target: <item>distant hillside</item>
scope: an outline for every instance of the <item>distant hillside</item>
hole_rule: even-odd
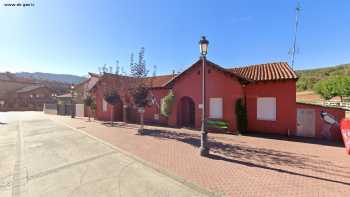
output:
[[[57,81],[43,79],[39,79],[28,77],[20,77],[13,73],[5,72],[7,73],[0,73],[0,82],[1,80],[0,87],[0,98],[1,96],[1,91],[3,96],[4,93],[16,91],[18,89],[23,87],[35,85],[35,84],[39,85],[43,85],[50,88],[55,91],[55,93],[59,95],[62,94],[69,92],[70,84],[71,83],[68,83]]]
[[[22,77],[35,79],[42,80],[55,81],[65,83],[72,83],[76,84],[82,82],[85,78],[80,76],[64,74],[59,74],[45,73],[37,72],[33,73],[25,72],[19,72],[14,74],[18,77]]]
[[[323,68],[306,70],[302,70],[296,71],[299,77],[299,79],[297,83],[297,90],[299,91],[312,90],[314,85],[319,81],[322,80],[337,76],[350,76],[350,64],[341,64],[343,65],[338,65],[336,66]]]

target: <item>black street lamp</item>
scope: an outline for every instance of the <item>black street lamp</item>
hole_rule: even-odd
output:
[[[205,36],[202,36],[202,38],[199,42],[202,62],[202,117],[201,134],[201,138],[200,155],[203,156],[209,156],[208,139],[207,125],[206,110],[206,64],[205,66],[206,61],[206,57],[208,50],[208,46],[209,42],[210,41],[206,40]]]
[[[75,112],[74,101],[74,91],[75,87],[74,84],[71,84],[70,88],[71,90],[71,118],[75,118],[75,113],[74,110]]]

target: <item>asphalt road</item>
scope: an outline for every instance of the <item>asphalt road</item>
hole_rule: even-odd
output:
[[[73,197],[82,196],[86,197],[127,196],[205,196],[193,187],[188,186],[149,167],[113,148],[78,131],[55,122],[38,112],[7,112],[0,114],[0,197],[20,197],[24,196],[37,197],[45,196],[56,197]]]

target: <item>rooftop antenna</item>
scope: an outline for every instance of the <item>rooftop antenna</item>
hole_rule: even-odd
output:
[[[292,63],[291,61],[292,70],[294,68],[295,58],[296,53],[298,52],[297,49],[297,35],[299,23],[299,15],[301,10],[301,6],[299,1],[297,1],[297,5],[295,9],[296,15],[295,26],[294,39],[293,43],[293,47],[290,52],[292,56]]]

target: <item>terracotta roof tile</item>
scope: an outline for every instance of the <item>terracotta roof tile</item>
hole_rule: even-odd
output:
[[[152,87],[162,87],[166,85],[167,83],[168,82],[173,79],[176,75],[161,75],[163,76],[150,77],[146,78],[146,83]]]
[[[163,75],[159,76],[151,77],[147,77],[144,79],[144,82],[148,87],[155,88],[165,87],[166,84],[174,78],[177,76],[175,75]],[[141,80],[143,79],[139,79],[128,76],[117,75],[113,74],[109,74],[107,73],[100,78],[100,82],[105,81],[103,80],[109,77],[110,77],[117,80],[117,79],[121,80],[126,79],[137,80]]]
[[[227,70],[231,72],[242,76],[250,80],[257,81],[277,80],[296,79],[298,78],[295,72],[289,67],[288,63],[284,62],[275,62],[277,63],[272,63],[262,64],[252,65],[244,67],[232,68]]]
[[[245,67],[241,67],[228,69],[223,68],[207,60],[207,63],[222,71],[231,75],[237,77],[241,80],[246,81],[267,81],[291,79],[296,79],[298,78],[295,72],[289,67],[288,63],[284,62],[271,63],[254,65],[249,66]],[[182,73],[178,75],[165,75],[153,77],[149,77],[145,78],[145,82],[148,87],[156,88],[167,87],[177,79],[196,65],[200,65],[199,60],[187,69]],[[108,74],[101,75],[100,82],[107,78],[111,77],[116,79],[120,79],[127,78],[138,80],[139,79],[128,76],[124,76],[112,74]]]

